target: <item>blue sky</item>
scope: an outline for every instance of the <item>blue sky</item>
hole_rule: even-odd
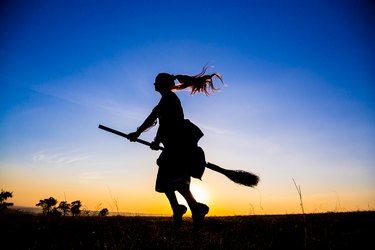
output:
[[[160,98],[151,85],[158,72],[197,74],[206,63],[213,66],[209,72],[221,72],[226,83],[219,92],[209,97],[202,95],[189,96],[188,92],[177,92],[184,106],[185,115],[204,130],[205,136],[201,143],[205,150],[208,160],[227,168],[254,171],[261,176],[262,181],[256,190],[238,187],[214,173],[207,171],[201,184],[210,193],[213,210],[216,214],[248,214],[249,204],[259,213],[293,212],[298,209],[292,177],[303,187],[309,211],[325,211],[337,208],[337,204],[346,209],[374,207],[375,196],[374,175],[375,118],[374,35],[374,5],[369,1],[221,1],[90,1],[3,1],[1,5],[0,24],[1,39],[0,44],[0,182],[3,188],[14,192],[16,203],[33,206],[40,198],[54,196],[62,201],[64,192],[83,200],[91,208],[100,202],[106,203],[109,198],[108,189],[118,197],[124,211],[153,212],[168,211],[164,199],[153,191],[156,167],[154,163],[158,154],[142,146],[129,143],[97,129],[99,122],[130,133],[140,124]],[[139,197],[148,197],[151,203],[163,204],[157,209],[146,203],[140,206],[133,193],[126,190],[136,190]],[[156,129],[141,136],[151,141]],[[238,201],[232,194],[238,194]]]

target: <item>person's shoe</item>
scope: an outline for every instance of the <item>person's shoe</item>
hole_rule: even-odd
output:
[[[193,224],[193,228],[194,230],[198,230],[202,225],[204,220],[205,215],[209,212],[209,207],[206,205],[201,203],[197,203],[197,204],[193,210],[192,213]]]
[[[180,228],[182,224],[182,218],[184,214],[185,214],[187,210],[186,206],[182,205],[179,205],[177,211],[174,211],[173,220],[173,224],[175,228]]]

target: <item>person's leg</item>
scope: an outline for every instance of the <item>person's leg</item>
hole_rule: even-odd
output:
[[[180,187],[179,186],[178,192],[184,197],[188,204],[192,212],[192,216],[194,225],[194,228],[197,229],[201,226],[204,220],[205,215],[209,212],[209,208],[207,205],[200,203],[197,202],[192,194],[190,190],[190,186],[191,185],[187,184]]]
[[[174,226],[176,227],[180,227],[182,224],[182,215],[186,213],[187,209],[184,205],[180,205],[177,200],[177,198],[174,191],[167,191],[165,193],[170,203],[171,207],[173,211],[173,218]]]
[[[174,191],[166,191],[165,193],[168,199],[170,204],[173,211],[176,211],[178,208],[178,204],[179,206],[177,199],[177,198]]]
[[[191,209],[192,210],[196,207],[197,203],[197,202],[192,194],[190,190],[189,184],[182,184],[177,190],[184,198],[187,202],[189,206]]]

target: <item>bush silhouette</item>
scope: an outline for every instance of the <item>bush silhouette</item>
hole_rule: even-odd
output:
[[[105,208],[101,209],[101,211],[99,213],[100,216],[107,216],[109,212],[107,208]]]
[[[0,197],[0,210],[2,210],[6,209],[10,206],[12,206],[15,204],[13,203],[4,202],[9,198],[12,198],[13,197],[12,192],[1,190]]]
[[[57,215],[58,210],[54,207],[57,203],[57,200],[55,198],[51,197],[49,197],[49,198],[41,200],[35,205],[42,207],[43,215]]]
[[[74,201],[71,203],[71,207],[70,209],[73,216],[75,216],[80,215],[81,211],[80,209],[82,205],[80,200],[76,200],[78,201]]]
[[[66,201],[62,201],[58,204],[60,205],[56,208],[60,210],[61,210],[63,216],[66,216],[69,212],[71,208],[71,204],[70,204]]]

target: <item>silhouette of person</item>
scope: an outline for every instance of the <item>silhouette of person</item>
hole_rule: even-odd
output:
[[[154,85],[156,91],[161,94],[161,98],[159,102],[142,124],[135,132],[129,134],[129,140],[134,141],[139,137],[142,132],[155,125],[158,119],[159,125],[155,138],[150,147],[154,150],[158,150],[160,143],[165,147],[156,162],[159,167],[156,180],[155,191],[166,194],[173,212],[173,221],[176,228],[180,227],[182,223],[182,218],[188,209],[185,206],[178,203],[175,192],[176,190],[183,196],[192,212],[193,224],[194,228],[199,228],[203,222],[205,216],[209,211],[209,207],[202,203],[197,202],[190,190],[190,177],[201,178],[206,164],[203,151],[197,144],[199,140],[203,135],[199,128],[188,120],[184,119],[184,114],[179,97],[172,91],[190,88],[192,94],[204,92],[207,96],[212,92],[217,90],[214,86],[212,81],[213,77],[217,77],[222,83],[223,81],[220,75],[216,73],[209,75],[204,75],[208,67],[204,67],[201,73],[195,76],[183,75],[173,75],[166,73],[160,73],[156,76]],[[179,84],[175,85],[175,80],[178,80]]]

